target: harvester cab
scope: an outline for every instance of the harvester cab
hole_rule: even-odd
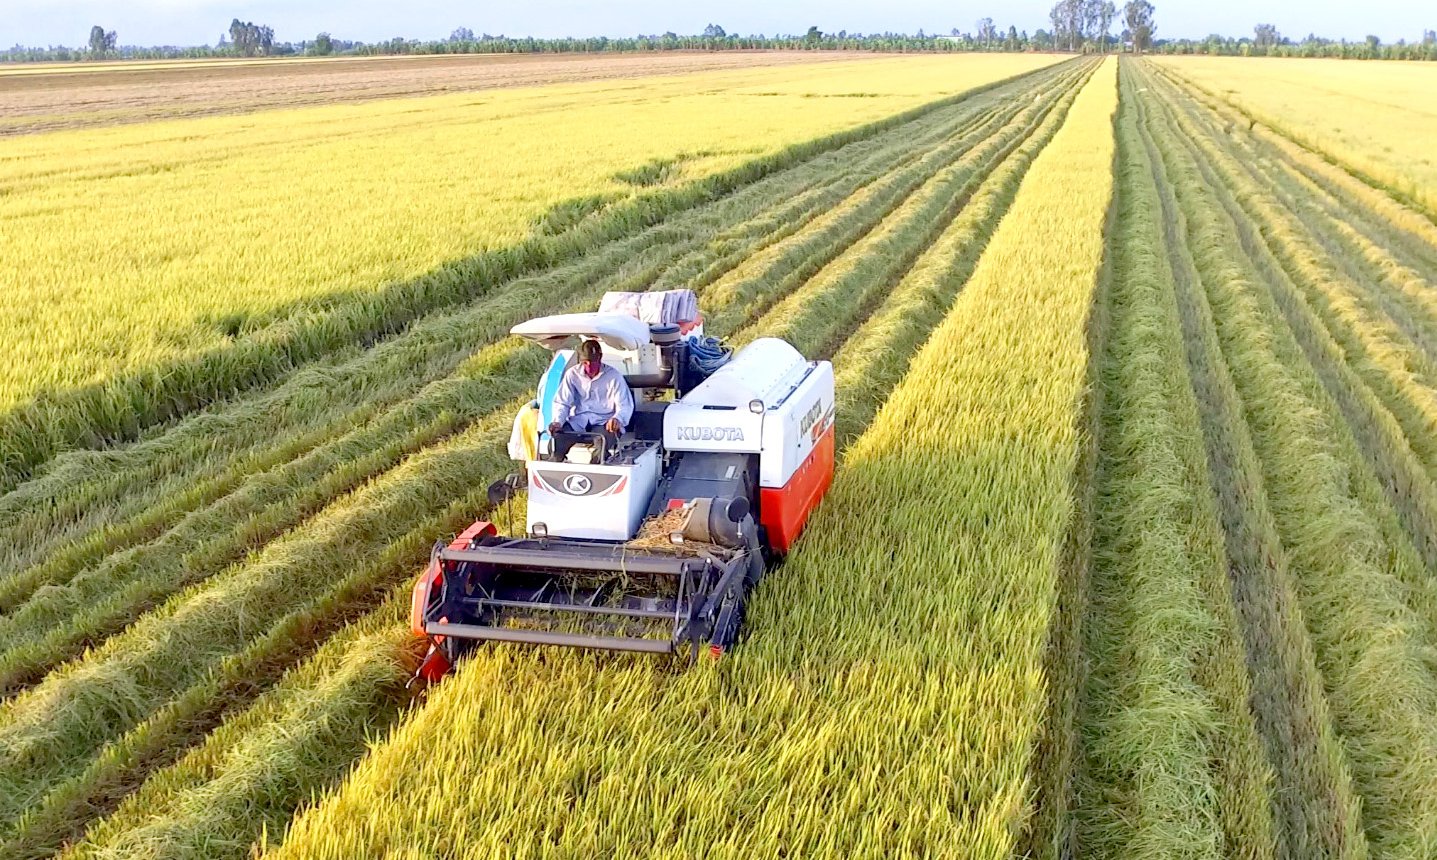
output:
[[[429,681],[439,679],[466,650],[488,641],[655,653],[720,654],[735,643],[749,595],[771,561],[786,552],[831,484],[834,464],[834,376],[829,362],[808,360],[780,339],[757,339],[734,353],[704,335],[693,292],[607,293],[599,312],[541,317],[515,326],[511,332],[554,352],[533,399],[516,415],[509,450],[524,470],[491,487],[490,501],[501,502],[517,488],[528,487],[524,533],[504,535],[491,522],[477,521],[451,542],[436,544],[429,565],[413,587],[412,629],[432,645],[418,673]],[[600,342],[603,362],[621,371],[634,396],[635,414],[615,447],[598,438],[560,447],[548,432],[560,381],[574,360],[574,348],[582,338]]]

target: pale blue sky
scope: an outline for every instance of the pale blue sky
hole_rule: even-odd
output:
[[[392,37],[439,38],[464,25],[478,32],[545,37],[700,31],[710,21],[738,33],[795,33],[815,24],[825,31],[949,32],[954,27],[971,32],[977,19],[988,14],[1004,29],[1010,23],[1029,31],[1045,26],[1053,0],[965,0],[942,2],[923,0],[727,0],[700,3],[677,0],[613,0],[602,4],[573,0],[531,0],[503,3],[430,0],[137,0],[0,0],[0,45],[84,44],[94,22],[118,31],[121,44],[213,44],[234,16],[271,25],[282,42],[305,39],[324,29],[337,37],[370,41]],[[1437,29],[1437,2],[1427,0],[1314,0],[1298,3],[1275,0],[1154,0],[1159,37],[1200,37],[1212,32],[1250,36],[1255,22],[1273,22],[1283,34],[1297,39],[1309,32],[1357,40],[1372,32],[1386,41],[1420,39],[1423,28]]]

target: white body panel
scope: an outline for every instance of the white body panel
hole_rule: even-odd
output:
[[[656,488],[660,470],[658,450],[650,447],[630,465],[583,465],[542,461],[527,461],[528,481],[528,531],[532,534],[536,523],[543,523],[549,536],[625,541],[635,536]]]
[[[835,416],[835,383],[831,362],[806,362],[807,371],[795,384],[785,397],[765,413],[759,473],[760,487],[782,488],[809,456],[819,440],[832,424]]]
[[[835,398],[834,378],[831,363],[806,361],[788,342],[766,337],[748,344],[727,364],[665,411],[664,448],[675,451],[719,451],[760,454],[760,486],[784,487],[832,422]],[[755,413],[749,404],[761,402],[763,411]]]

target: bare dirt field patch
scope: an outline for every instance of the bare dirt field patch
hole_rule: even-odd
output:
[[[0,72],[0,136],[164,119],[246,112],[282,107],[436,94],[450,92],[851,59],[876,56],[872,54],[771,51],[746,52],[672,52],[661,54],[469,55],[260,61],[249,63],[198,61],[167,65],[143,63],[131,70],[114,64],[91,68],[82,65],[30,74]]]

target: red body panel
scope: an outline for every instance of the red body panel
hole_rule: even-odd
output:
[[[442,583],[442,572],[435,563],[431,562],[415,583],[411,595],[411,629],[416,636],[424,637],[424,611],[428,604],[433,589]],[[448,545],[450,549],[467,549],[472,541],[481,536],[490,536],[497,535],[497,528],[489,521],[475,521]]]
[[[831,484],[835,465],[835,430],[832,423],[783,488],[760,488],[760,522],[765,526],[771,550],[780,554],[786,553],[801,532],[811,511],[815,508]]]
[[[412,590],[411,599],[411,629],[414,634],[421,638],[425,636],[424,611],[428,603],[432,589],[441,582],[442,576],[435,562],[431,562],[415,583]]]
[[[493,523],[486,521],[475,521],[454,539],[449,545],[449,549],[467,549],[471,541],[481,536],[497,536],[497,528]]]
[[[449,661],[436,645],[431,645],[428,652],[418,668],[416,675],[428,683],[438,683],[452,667]]]

